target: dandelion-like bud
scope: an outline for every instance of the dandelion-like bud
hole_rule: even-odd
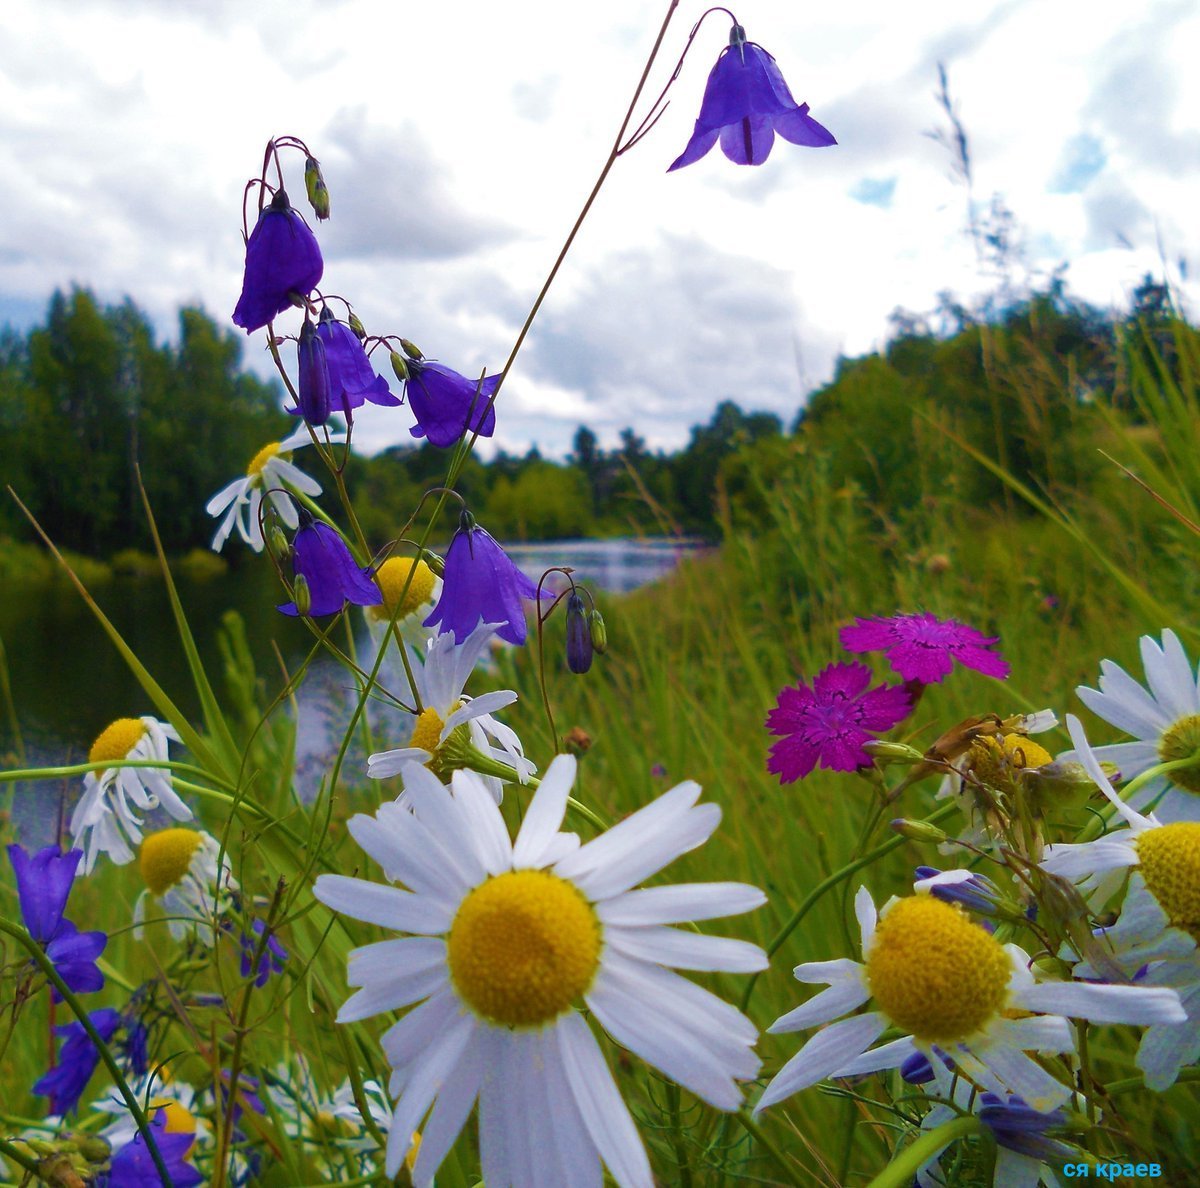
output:
[[[299,413],[309,425],[318,426],[325,424],[330,414],[330,381],[325,348],[314,324],[306,319],[301,329],[298,344],[298,391]]]
[[[306,158],[304,178],[308,200],[318,220],[327,220],[330,216],[330,197],[317,159],[310,156]]]
[[[574,590],[568,597],[566,615],[566,647],[568,668],[574,673],[581,675],[586,673],[591,667],[593,655],[593,644],[583,598]]]
[[[588,616],[588,626],[590,631],[592,645],[595,652],[604,655],[608,649],[608,643],[606,625],[600,612],[596,609],[592,609]]]

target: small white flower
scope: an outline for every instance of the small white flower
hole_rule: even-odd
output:
[[[440,633],[430,644],[424,664],[413,663],[414,674],[423,709],[416,719],[409,746],[372,754],[368,760],[368,775],[379,780],[398,775],[406,764],[415,762],[435,769],[446,766],[447,744],[468,743],[488,759],[510,766],[523,784],[537,769],[525,756],[516,733],[492,717],[491,713],[518,700],[513,690],[494,691],[475,698],[466,697],[462,691],[495,631],[504,624],[481,624],[459,645],[451,632]],[[502,782],[491,775],[482,777],[498,803],[502,798]]]
[[[1164,629],[1161,645],[1150,636],[1141,637],[1140,648],[1148,689],[1109,659],[1102,660],[1098,691],[1082,685],[1076,689],[1079,698],[1097,715],[1138,740],[1094,748],[1097,758],[1115,764],[1126,783],[1159,763],[1191,757],[1200,747],[1200,682],[1175,632]],[[1153,777],[1135,793],[1131,801],[1135,808],[1151,807],[1162,822],[1200,820],[1200,767],[1189,767]],[[1063,760],[1077,758],[1075,752],[1062,756]]]
[[[748,973],[766,968],[765,953],[747,943],[666,926],[741,913],[766,902],[761,890],[740,884],[697,884],[631,889],[710,837],[721,817],[717,805],[697,805],[700,789],[694,782],[680,785],[584,845],[560,829],[576,768],[573,757],[559,756],[530,801],[514,842],[492,797],[471,772],[456,771],[449,791],[426,768],[410,763],[402,772],[413,811],[384,803],[374,818],[358,815],[348,822],[352,835],[397,887],[326,874],[316,879],[315,897],[336,911],[408,935],[368,945],[349,954],[348,981],[361,988],[343,1005],[337,1020],[346,1023],[412,1006],[381,1038],[393,1070],[389,1090],[398,1099],[389,1135],[386,1174],[395,1176],[419,1127],[422,1135],[412,1180],[428,1186],[478,1100],[482,1179],[498,1188],[578,1188],[600,1184],[602,1161],[620,1188],[651,1188],[647,1155],[592,1030],[577,1007],[581,1002],[613,1038],[716,1109],[736,1110],[743,1099],[739,1083],[757,1075],[756,1028],[739,1011],[667,968]]]
[[[107,853],[115,864],[124,865],[133,859],[133,849],[142,839],[142,819],[135,815],[130,805],[147,812],[161,806],[174,820],[190,820],[193,813],[172,788],[169,771],[152,768],[119,766],[122,760],[168,760],[168,741],[181,741],[171,725],[146,716],[114,720],[96,739],[89,752],[89,763],[107,762],[113,765],[84,776],[84,793],[72,812],[70,825],[73,840],[85,852],[79,875],[90,874],[100,853]]]
[[[1003,945],[958,908],[925,894],[890,900],[879,915],[865,886],[855,899],[865,963],[844,959],[802,964],[793,971],[800,982],[825,984],[829,987],[770,1026],[771,1033],[795,1031],[841,1019],[815,1034],[780,1070],[754,1109],[761,1110],[825,1079],[896,1068],[918,1051],[931,1055],[935,1045],[978,1087],[999,1096],[1015,1092],[1034,1110],[1048,1112],[1067,1100],[1073,1091],[1042,1068],[1027,1052],[1057,1053],[1074,1051],[1074,1036],[1065,1016],[1108,1022],[1147,1024],[1182,1021],[1185,1016],[1175,992],[1167,989],[1054,982],[1037,984],[1029,970],[1029,956],[1015,944]],[[889,1025],[911,1033],[873,1050],[871,1046]],[[841,1018],[873,998],[876,1010]],[[1012,1012],[1031,1013],[1029,1017],[1010,1018]]]
[[[178,827],[148,834],[140,846],[139,867],[146,887],[134,905],[135,936],[140,939],[145,921],[147,900],[152,899],[168,922],[172,938],[182,940],[191,932],[211,948],[222,915],[238,887],[227,860],[221,861],[220,844],[207,832]]]
[[[211,498],[205,509],[213,517],[224,515],[212,541],[212,549],[219,552],[235,527],[243,540],[259,553],[264,549],[264,542],[259,521],[260,508],[264,492],[288,529],[298,529],[299,520],[291,499],[281,488],[286,487],[312,497],[322,494],[320,485],[290,462],[290,451],[312,443],[308,428],[302,428],[285,440],[265,446],[250,461],[245,476],[234,480]],[[343,435],[332,435],[331,442],[345,441]]]

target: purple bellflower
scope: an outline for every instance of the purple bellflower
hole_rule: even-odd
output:
[[[301,328],[297,344],[298,364],[298,382],[297,387],[298,407],[289,411],[304,418],[309,425],[318,426],[325,424],[331,412],[331,382],[325,346],[313,323],[306,318]]]
[[[342,538],[336,530],[317,520],[305,508],[299,508],[300,525],[293,542],[293,564],[295,576],[304,578],[309,595],[308,606],[301,612],[293,601],[280,605],[278,609],[289,617],[304,614],[316,617],[341,612],[347,601],[362,606],[379,605],[382,601],[382,592],[372,579],[370,567],[359,567]]]
[[[99,1052],[80,1021],[75,1021],[55,1028],[56,1034],[66,1037],[59,1055],[59,1062],[33,1085],[32,1093],[50,1097],[50,1114],[65,1115],[75,1109],[99,1062]],[[103,1008],[89,1013],[89,1019],[102,1040],[108,1044],[123,1021],[120,1012],[112,1008]]]
[[[293,292],[307,298],[323,276],[323,260],[315,237],[300,214],[292,208],[284,191],[279,189],[271,203],[261,211],[257,222],[247,241],[243,288],[232,318],[234,323],[251,333],[263,327],[291,305]]]
[[[989,650],[999,639],[987,637],[974,628],[953,620],[943,621],[928,613],[895,615],[889,618],[858,619],[854,625],[842,629],[839,636],[841,644],[848,652],[856,653],[883,650],[893,669],[906,681],[918,681],[925,685],[939,683],[951,672],[955,662],[997,679],[1005,679],[1009,674],[1009,666],[999,655]]]
[[[779,692],[776,706],[767,716],[766,727],[781,739],[771,747],[767,767],[785,784],[805,777],[818,765],[835,771],[852,771],[868,767],[873,760],[862,746],[878,732],[887,731],[909,714],[910,706],[907,690],[899,686],[880,686],[868,691],[872,671],[861,663],[834,663],[819,672],[810,687],[802,680],[794,687],[786,687]]]
[[[566,619],[566,648],[568,667],[572,673],[583,675],[589,671],[592,663],[594,646],[582,596],[577,591],[572,591],[567,600]]]
[[[104,979],[95,962],[106,946],[108,937],[101,931],[80,933],[74,924],[63,916],[76,871],[83,854],[79,849],[63,854],[56,844],[46,847],[30,857],[20,844],[11,844],[8,850],[16,878],[19,904],[23,920],[32,938],[41,945],[68,987],[76,993],[90,992],[104,987]],[[54,1001],[62,1001],[56,987],[50,987]]]
[[[323,310],[317,325],[317,333],[324,347],[329,383],[329,400],[331,411],[343,413],[349,417],[353,409],[362,405],[365,401],[384,406],[398,406],[401,402],[400,398],[392,394],[386,380],[375,372],[360,340],[346,323],[337,320],[327,305]]]
[[[463,643],[480,622],[505,624],[497,631],[497,637],[519,646],[525,642],[527,630],[522,599],[537,598],[537,586],[515,566],[487,531],[476,526],[469,513],[464,512],[445,559],[442,595],[424,625],[453,633],[456,642]]]
[[[113,1157],[108,1173],[102,1173],[97,1181],[97,1188],[161,1188],[162,1180],[144,1137],[139,1130]],[[202,1183],[204,1177],[185,1160],[197,1140],[193,1131],[168,1132],[168,1111],[159,1108],[149,1122],[154,1130],[154,1141],[174,1188],[194,1188]]]
[[[722,151],[733,162],[744,165],[760,165],[768,158],[776,133],[791,143],[811,147],[827,147],[837,143],[830,132],[808,114],[808,103],[797,105],[773,57],[757,44],[746,42],[744,29],[735,23],[730,35],[730,44],[722,52],[709,75],[699,115],[685,150],[669,167],[668,172],[692,164],[707,154],[719,139]]]
[[[268,937],[255,966],[255,956],[258,952],[265,926],[261,919],[253,919],[251,933],[242,932],[239,939],[241,948],[240,971],[242,977],[248,977],[253,966],[255,970],[255,987],[260,988],[266,985],[271,975],[281,973],[289,957],[288,950],[282,945],[273,932]]]
[[[410,431],[413,437],[425,437],[438,448],[450,447],[470,429],[485,437],[493,436],[495,428],[495,410],[491,398],[499,382],[499,375],[485,376],[481,384],[439,363],[410,359],[407,363],[409,374],[405,387],[417,424]]]

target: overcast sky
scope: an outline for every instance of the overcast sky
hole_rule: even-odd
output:
[[[967,298],[991,286],[964,231],[966,195],[947,150],[927,134],[946,123],[934,99],[941,60],[970,140],[978,201],[1000,194],[1017,219],[1026,277],[1045,278],[1064,263],[1070,290],[1097,304],[1121,306],[1146,271],[1169,280],[1194,314],[1200,291],[1200,7],[1194,0],[979,0],[848,0],[827,6],[750,0],[733,8],[750,37],[774,55],[794,94],[840,141],[833,149],[803,149],[778,140],[765,166],[735,167],[716,149],[696,165],[666,174],[689,137],[709,70],[728,37],[729,20],[718,12],[705,21],[658,127],[614,168],[499,400],[497,443],[563,454],[580,422],[610,445],[628,424],[655,446],[678,447],[724,397],[792,419],[805,394],[828,378],[839,354],[859,355],[884,342],[892,309],[930,310],[943,289]],[[41,319],[52,290],[78,282],[112,302],[130,295],[172,339],[179,306],[198,303],[226,325],[241,288],[240,196],[271,135],[296,134],[322,159],[334,216],[317,230],[327,261],[322,289],[350,297],[370,333],[398,333],[467,375],[501,366],[535,293],[603,162],[667,6],[632,0],[586,6],[531,0],[420,5],[384,0],[4,0],[0,66],[0,318],[23,328]],[[408,409],[380,410],[359,420],[355,442],[371,450],[410,440]],[[680,5],[648,91],[655,95],[668,75],[702,6]],[[288,191],[300,202],[302,158],[291,156]],[[263,333],[247,340],[247,360],[261,368]]]

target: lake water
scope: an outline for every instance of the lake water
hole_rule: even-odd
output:
[[[98,732],[114,718],[154,713],[144,693],[73,587],[60,582],[50,586],[10,586],[0,591],[0,636],[6,653],[12,690],[29,761],[41,765],[81,760]],[[273,609],[281,596],[275,577],[265,560],[243,552],[227,575],[205,582],[179,581],[180,595],[206,667],[221,697],[222,662],[217,639],[222,614],[233,608],[243,617],[258,669],[273,689],[280,683],[275,645],[290,664],[300,659],[311,645],[312,636],[299,624]],[[577,580],[600,592],[623,593],[655,580],[704,546],[698,541],[667,539],[622,539],[548,542],[507,547],[512,558],[535,580],[551,565],[571,566]],[[199,711],[162,584],[156,580],[116,579],[94,590],[95,599],[158,682],[194,721]],[[5,708],[0,705],[0,758],[12,749],[14,738]]]

